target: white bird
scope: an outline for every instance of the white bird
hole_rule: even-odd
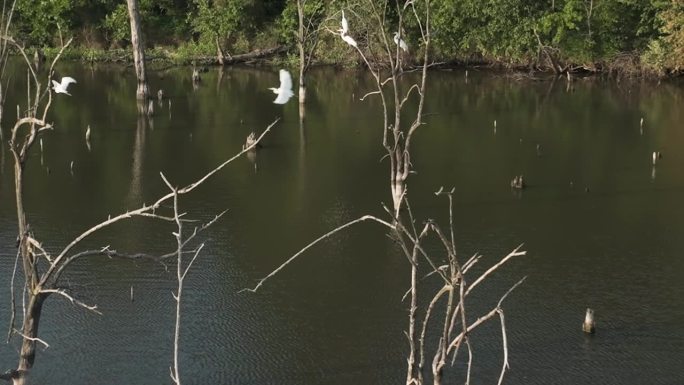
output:
[[[272,91],[278,96],[272,103],[279,104],[285,104],[290,98],[294,96],[292,89],[292,79],[291,75],[287,70],[281,69],[279,73],[280,84],[279,88],[268,88]]]
[[[404,52],[408,52],[408,47],[405,41],[399,37],[399,32],[395,32],[394,36],[393,40],[394,39],[395,44],[399,45],[399,46]]]
[[[357,44],[355,40],[349,35],[343,34],[345,35],[341,35],[342,38],[345,42],[354,47],[357,47]]]
[[[339,31],[343,37],[345,35],[348,33],[348,22],[344,15],[344,11],[342,9],[342,14],[341,25],[342,27]]]
[[[58,81],[52,80],[53,88],[56,94],[57,93],[63,93],[68,95],[70,96],[72,95],[67,92],[67,87],[72,83],[77,83],[76,80],[71,77],[66,76],[61,78],[61,83],[56,82]]]
[[[85,140],[88,142],[90,142],[91,133],[91,129],[89,124],[87,127],[87,129],[85,135]]]

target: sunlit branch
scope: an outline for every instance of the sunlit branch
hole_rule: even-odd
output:
[[[138,216],[149,216],[164,203],[173,198],[174,193],[168,193],[150,205],[144,205],[138,209],[126,212],[110,218],[90,228],[82,233],[70,242],[60,253],[55,259],[52,265],[42,277],[40,284],[43,285],[58,268],[60,272],[69,264],[64,260],[71,250],[82,241],[98,231],[122,220]],[[178,194],[181,195],[189,193],[213,175],[229,164],[257,146],[263,138],[280,119],[276,119],[257,137],[254,143],[244,148],[235,155],[205,174],[205,175],[196,181],[182,188],[178,189]],[[73,260],[72,258],[69,263]]]
[[[41,289],[39,293],[48,293],[57,294],[62,296],[68,300],[73,304],[84,308],[97,314],[102,315],[102,313],[98,310],[96,305],[88,305],[81,301],[68,294],[65,290],[61,289]]]
[[[14,328],[13,333],[14,333],[20,336],[25,339],[41,343],[44,347],[46,349],[50,347],[48,343],[41,339],[37,337],[31,337],[27,336],[20,331]]]
[[[246,288],[239,291],[241,292],[246,291],[255,292],[269,279],[274,276],[306,251],[321,241],[328,238],[336,233],[357,223],[370,220],[377,222],[390,228],[395,230],[395,226],[379,218],[369,215],[365,215],[361,217],[341,225],[321,236],[307,245],[266,276],[258,281],[257,285],[253,288]]]
[[[513,251],[503,258],[497,263],[491,267],[486,271],[470,285],[468,289],[465,294],[466,296],[486,278],[490,274],[498,269],[502,265],[512,258],[518,256],[522,256],[526,255],[526,251],[518,251],[523,245],[521,244],[513,250]]]

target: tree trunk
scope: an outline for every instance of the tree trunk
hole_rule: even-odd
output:
[[[215,42],[217,50],[217,58],[218,62],[222,67],[225,63],[224,62],[224,54],[222,49],[221,48],[218,35],[217,37],[216,35]]]
[[[297,38],[299,54],[299,103],[304,105],[306,97],[306,90],[304,81],[304,77],[306,70],[306,57],[304,47],[304,13],[303,6],[301,0],[297,1],[298,16],[299,28],[298,26]]]
[[[416,368],[416,331],[415,327],[416,321],[417,299],[417,292],[418,274],[417,270],[418,262],[415,247],[411,259],[411,286],[410,290],[411,302],[409,312],[409,329],[407,334],[409,339],[410,348],[409,357],[407,363],[407,369],[406,384],[422,384],[422,376],[420,372],[420,368]]]
[[[23,324],[22,331],[24,335],[18,367],[18,371],[28,373],[34,364],[35,356],[35,347],[36,343],[35,338],[37,337],[42,308],[46,295],[44,294],[29,294],[29,299],[26,317]],[[22,385],[25,380],[25,376],[22,376],[22,381],[17,383]]]
[[[140,21],[140,17],[138,9],[138,0],[127,0],[128,9],[131,29],[131,40],[133,48],[134,60],[137,79],[137,85],[136,98],[139,100],[145,100],[148,95],[148,87],[146,81],[145,56]]]
[[[23,177],[24,163],[21,156],[16,149],[12,148],[12,152],[15,159],[15,190],[17,213],[19,245],[29,300],[26,310],[27,311],[23,321],[22,329],[23,337],[21,351],[16,376],[13,380],[14,385],[22,385],[26,383],[26,377],[33,365],[35,358],[35,347],[41,313],[43,302],[46,296],[43,294],[37,294],[38,279],[36,265],[30,252],[28,244],[25,237],[28,231],[28,225],[23,205]]]

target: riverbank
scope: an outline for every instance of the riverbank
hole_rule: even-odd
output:
[[[522,77],[526,74],[544,73],[568,76],[601,76],[658,79],[669,79],[681,77],[684,72],[667,69],[657,69],[641,64],[639,56],[632,54],[621,54],[608,61],[607,60],[588,64],[546,60],[541,60],[525,62],[486,58],[475,54],[465,58],[435,59],[435,67],[442,69],[473,68],[515,73]],[[221,65],[216,54],[195,46],[188,45],[179,47],[163,46],[146,49],[146,61],[156,67],[195,65],[207,67]],[[224,56],[223,61],[225,66],[240,64],[260,66],[298,66],[298,60],[294,48],[289,49],[284,45],[251,50],[247,52]],[[89,63],[117,63],[127,65],[133,65],[133,54],[131,49],[120,48],[107,50],[83,47],[70,47],[64,51],[61,59]],[[314,61],[314,65],[334,66],[350,68],[363,66],[362,62],[355,60],[352,55],[341,60],[333,61],[332,58]],[[47,48],[43,53],[49,60],[59,52],[59,48]]]

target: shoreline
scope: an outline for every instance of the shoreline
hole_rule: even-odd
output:
[[[684,72],[651,69],[634,62],[635,56],[625,62],[621,56],[610,62],[588,64],[556,63],[560,67],[555,71],[552,66],[537,62],[519,63],[470,57],[472,58],[456,58],[434,62],[434,68],[440,70],[470,69],[509,73],[522,79],[526,77],[533,78],[537,75],[564,77],[591,77],[634,78],[660,81],[677,79],[684,76]],[[224,64],[220,64],[217,56],[210,56],[205,54],[189,55],[173,47],[165,47],[146,48],[146,62],[154,65],[159,64],[168,67],[196,66],[207,67],[227,67],[239,65],[250,66],[284,66],[290,60],[287,47],[281,46],[258,49],[245,53],[224,57]],[[133,65],[133,50],[120,48],[108,50],[78,47],[66,49],[61,60],[89,63],[112,63],[124,65]],[[362,63],[351,64],[327,62],[325,60],[312,63],[310,67],[336,67],[358,69],[363,67]],[[57,48],[49,48],[43,52],[48,61],[56,56]],[[26,53],[36,54],[36,49],[30,49]]]

